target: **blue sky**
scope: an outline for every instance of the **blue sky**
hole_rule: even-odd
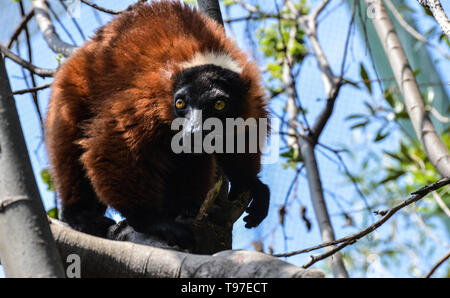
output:
[[[258,228],[249,230],[245,229],[241,220],[236,223],[234,230],[233,248],[252,249],[252,241],[263,239],[266,247],[272,245],[276,253],[308,247],[318,244],[321,240],[310,202],[308,187],[304,178],[299,179],[299,184],[294,188],[292,202],[286,218],[285,232],[280,228],[278,210],[283,203],[294,175],[293,171],[283,169],[280,162],[276,164],[263,166],[261,176],[263,181],[269,185],[272,195],[269,216]],[[367,93],[349,86],[343,88],[333,114],[321,138],[323,143],[336,148],[344,146],[355,148],[360,153],[368,146],[372,146],[374,150],[393,149],[391,143],[385,142],[375,145],[370,143],[377,131],[353,132],[349,130],[349,123],[343,120],[347,115],[365,111],[361,100],[367,98]],[[318,152],[318,160],[322,181],[326,190],[327,203],[334,227],[338,238],[357,231],[366,224],[367,212],[356,212],[353,217],[357,227],[344,227],[345,220],[340,214],[342,206],[351,206],[352,210],[365,209],[361,199],[355,205],[350,198],[357,196],[354,189],[341,174],[339,166],[324,155]],[[33,167],[46,209],[54,207],[54,193],[48,191],[40,176],[40,171],[49,165],[42,139],[40,128],[30,94],[16,96],[17,107],[27,143]],[[328,17],[320,24],[319,37],[333,70],[339,71],[342,59],[346,33],[350,17],[350,13],[346,5],[339,5],[340,1],[332,1]],[[324,104],[320,99],[324,97],[322,81],[314,57],[310,56],[305,61],[301,71],[297,90],[308,111],[308,120],[312,121]],[[359,64],[362,60],[373,78],[373,73],[365,46],[358,33],[352,40],[353,45],[349,53],[347,78],[359,80]],[[9,0],[0,0],[0,25],[7,30],[0,32],[0,40],[5,43],[20,20],[17,4]],[[41,35],[39,33],[31,35],[34,48],[34,60],[36,65],[48,68],[55,68],[58,64],[55,54],[49,50]],[[87,36],[92,36],[93,31],[112,17],[101,12],[96,16],[89,7],[81,5],[79,24]],[[12,61],[7,61],[7,67],[13,90],[26,89],[20,69]],[[64,11],[60,16],[64,23],[70,31],[77,45],[81,45],[83,41]],[[95,3],[114,9],[122,9],[134,1],[111,1],[102,0]],[[308,232],[304,224],[299,218],[300,205],[306,206],[308,216],[313,222],[312,230]],[[234,27],[238,44],[245,50],[251,51],[245,41],[242,24]],[[450,68],[449,62],[436,62],[437,67],[446,81],[450,81],[450,73],[443,71]],[[40,107],[46,112],[49,96],[49,90],[45,90],[40,93]],[[288,258],[287,261],[300,265],[304,264],[309,258],[308,254]],[[374,273],[369,273],[378,276],[387,276],[392,273],[387,272],[374,261]],[[431,24],[429,19],[421,19],[419,23],[420,30],[424,33]],[[282,111],[282,100],[276,100],[270,104],[275,111]],[[60,35],[66,42],[71,40],[56,23]],[[356,170],[350,158],[344,157],[351,171]],[[236,7],[231,13],[236,16],[242,15],[242,11]],[[448,240],[448,235],[442,230],[438,230],[439,236]],[[379,89],[372,100],[382,100]],[[36,32],[37,26],[33,20],[31,24],[32,32]],[[38,85],[52,81],[38,78]],[[416,1],[408,0],[412,7],[416,6]],[[423,270],[430,267],[428,262],[423,265]],[[265,4],[269,10],[274,8],[269,4]],[[398,271],[392,274],[400,274],[403,268]],[[382,228],[374,234],[384,232]],[[315,5],[320,1],[311,1]],[[25,55],[24,46],[21,55]],[[51,4],[58,1],[50,0]],[[25,1],[28,7],[30,1]],[[395,134],[391,141],[396,139]],[[450,12],[450,7],[445,8]]]

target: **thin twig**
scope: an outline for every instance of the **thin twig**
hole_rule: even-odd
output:
[[[33,64],[32,49],[30,35],[28,27],[28,24],[25,24],[24,30],[26,39],[28,54],[28,61]],[[35,106],[39,121],[41,126],[41,131],[43,128],[43,119],[41,111],[39,104],[38,94],[36,92],[32,92],[32,97],[34,105]],[[22,18],[26,18],[25,10],[24,5],[22,0],[20,0],[19,5],[20,11]],[[35,76],[30,70],[30,74],[31,78],[32,86],[34,88],[37,86]]]
[[[418,0],[421,5],[430,9],[432,13],[434,18],[441,28],[444,34],[450,39],[450,21],[447,16],[439,0]]]
[[[302,266],[302,268],[306,269],[315,263],[328,257],[331,256],[342,249],[346,246],[350,244],[352,244],[356,242],[356,240],[352,240],[341,244],[337,246],[323,254],[316,256],[310,256],[311,260],[307,263]]]
[[[0,52],[2,52],[4,56],[5,56],[12,60],[23,67],[31,71],[35,74],[41,77],[52,77],[56,73],[56,69],[48,69],[40,68],[26,61],[9,50],[4,44],[0,43]]]
[[[18,27],[14,30],[14,32],[12,36],[7,44],[8,49],[9,49],[13,46],[12,45],[16,40],[20,34],[34,15],[34,8],[32,8],[22,20]]]
[[[83,0],[81,0],[81,2],[96,9],[97,10],[110,14],[115,14],[113,15],[120,14],[121,12],[121,11],[109,9],[101,7],[96,4],[89,1]]]
[[[450,258],[450,250],[446,255],[439,260],[433,267],[424,277],[425,278],[429,278],[439,267],[441,265],[447,260]]]
[[[446,177],[430,185],[424,187],[412,193],[410,197],[402,202],[387,210],[379,211],[373,211],[377,214],[382,215],[380,219],[373,224],[359,232],[342,238],[337,240],[325,243],[305,249],[300,250],[287,253],[279,254],[274,254],[274,256],[279,257],[288,257],[312,251],[326,247],[339,244],[344,243],[340,249],[341,249],[350,244],[351,244],[375,230],[387,221],[393,215],[401,209],[421,199],[427,195],[427,194],[444,186],[450,184],[450,177]]]
[[[321,143],[318,143],[318,145],[331,152],[336,155],[346,174],[350,179],[356,191],[363,201],[368,211],[370,212],[372,211],[366,197],[360,188],[356,179],[351,173],[343,159],[340,155],[341,151],[332,148],[328,146]]]
[[[31,88],[24,89],[15,91],[14,90],[13,95],[18,95],[33,92],[39,91],[47,88],[51,87],[51,83],[50,83],[48,84],[47,84]]]
[[[426,44],[427,45],[432,47],[444,56],[445,58],[450,59],[450,55],[449,52],[434,44],[427,40],[423,35],[418,32],[410,25],[409,25],[400,13],[392,2],[391,0],[385,0],[385,2],[388,7],[392,13],[393,15],[402,27],[412,36],[416,39]]]
[[[69,18],[73,21],[72,22],[76,28],[79,33],[81,37],[85,42],[86,38],[86,37],[83,31],[75,18]],[[68,11],[69,8],[68,7],[63,1],[58,2],[63,6],[66,11]],[[75,42],[74,43],[75,45]]]

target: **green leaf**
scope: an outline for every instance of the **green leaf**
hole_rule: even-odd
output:
[[[395,105],[395,101],[393,97],[393,93],[388,88],[384,90],[384,97],[388,103],[393,109]]]
[[[363,114],[354,114],[347,116],[345,119],[345,120],[358,119],[362,118],[367,119],[367,116]]]
[[[55,219],[59,219],[59,210],[56,206],[55,208],[53,208],[47,211],[47,215],[50,217]]]
[[[421,69],[419,68],[413,71],[413,75],[416,77],[421,71]]]
[[[355,124],[350,127],[350,129],[355,129],[361,127],[365,127],[369,122],[369,120],[365,120],[365,121]]]
[[[362,62],[360,65],[360,75],[366,87],[370,94],[372,94],[372,89],[370,80],[366,70]]]
[[[191,5],[198,6],[197,0],[184,0],[184,2]]]
[[[390,181],[398,179],[398,178],[404,174],[406,174],[403,172],[393,172],[391,173],[385,178],[378,183],[380,184],[384,184]]]
[[[407,5],[405,4],[400,4],[397,8],[399,9],[397,10],[404,12],[402,11],[407,11],[412,13],[416,12],[414,10]]]
[[[423,9],[426,15],[433,17],[433,15],[430,9],[426,7],[422,6]]]
[[[384,126],[380,128],[377,133],[375,139],[374,137],[374,142],[378,142],[384,139],[389,135],[389,131],[383,134],[383,132],[382,132],[385,127]]]
[[[409,117],[408,113],[404,110],[399,113],[395,113],[395,117],[398,119],[409,119]]]
[[[358,83],[345,79],[343,81],[344,84],[348,84],[358,89],[360,89],[359,85],[358,84]]]
[[[446,41],[447,44],[450,48],[450,41],[448,37],[443,33],[442,33],[439,38],[439,41],[443,41],[442,40]]]
[[[44,183],[47,185],[47,189],[51,191],[55,191],[54,190],[53,180],[49,169],[43,169],[41,172],[41,177]]]
[[[289,150],[284,152],[280,154],[281,157],[290,158],[292,158],[293,154],[293,150],[291,147]]]
[[[372,106],[371,104],[366,101],[364,101],[364,105],[368,108],[371,114],[371,115],[375,115],[375,110]]]

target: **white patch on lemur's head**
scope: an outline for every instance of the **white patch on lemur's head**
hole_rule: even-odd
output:
[[[239,74],[242,72],[242,68],[237,61],[235,61],[229,54],[223,53],[219,53],[210,52],[206,53],[198,53],[190,60],[182,63],[183,68],[189,68],[203,65],[212,64],[223,68],[228,69]]]

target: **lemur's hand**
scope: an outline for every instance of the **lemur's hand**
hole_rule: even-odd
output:
[[[250,183],[231,183],[231,189],[228,197],[231,201],[237,199],[238,195],[246,191],[250,191],[251,195],[251,200],[249,205],[245,211],[249,214],[242,219],[246,222],[245,228],[252,228],[258,226],[264,219],[267,216],[269,207],[270,193],[269,188],[258,179],[260,178],[256,178]]]

